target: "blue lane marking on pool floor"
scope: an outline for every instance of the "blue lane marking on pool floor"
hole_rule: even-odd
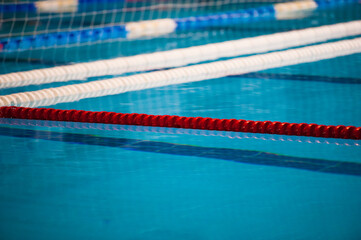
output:
[[[301,81],[305,81],[322,82],[333,83],[354,84],[361,84],[361,79],[357,78],[338,77],[320,76],[305,75],[293,74],[289,74],[269,73],[265,73],[253,72],[255,73],[251,73],[240,75],[233,75],[228,77],[232,77],[248,78],[267,79],[288,80]]]
[[[83,144],[96,146],[113,147],[136,151],[195,157],[210,158],[249,164],[261,165],[291,168],[327,173],[341,174],[357,176],[361,176],[361,164],[359,163],[338,161],[307,158],[296,157],[279,155],[271,153],[256,151],[220,148],[193,146],[153,141],[146,141],[137,139],[121,138],[103,137],[84,134],[80,134],[56,132],[36,130],[23,129],[4,127],[0,127],[0,135],[11,137],[28,138],[55,141],[77,144]]]

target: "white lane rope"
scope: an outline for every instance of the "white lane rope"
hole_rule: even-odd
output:
[[[335,39],[359,35],[361,34],[361,21],[350,22],[311,28],[281,33],[277,33],[268,35],[205,45],[148,54],[144,54],[128,57],[123,57],[107,60],[103,60],[66,66],[60,66],[49,68],[0,75],[0,88],[7,88],[56,82],[63,82],[73,80],[82,80],[91,77],[110,75],[117,75],[130,72],[145,71],[164,68],[177,67],[200,62],[214,60],[227,57],[234,57],[249,54],[254,54],[300,46]]]
[[[304,63],[311,62],[343,56],[361,52],[361,38],[349,40],[345,40],[294,49],[289,50],[227,60],[184,67],[161,71],[139,74],[126,77],[121,77],[104,80],[100,80],[86,83],[69,85],[60,87],[29,92],[25,92],[2,96],[0,96],[0,106],[10,106],[33,107],[53,105],[58,103],[71,102],[83,99],[118,94],[126,92],[177,84],[193,82],[223,77],[230,75],[235,75],[258,71],[273,68]]]

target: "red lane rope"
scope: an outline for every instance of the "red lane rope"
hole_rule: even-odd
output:
[[[79,110],[63,110],[47,108],[2,107],[0,109],[0,118],[7,118],[28,119],[39,120],[62,121],[111,124],[130,125],[177,128],[196,129],[240,132],[261,133],[266,134],[289,135],[319,137],[328,138],[361,139],[361,127],[347,126],[331,126],[314,124],[277,122],[265,121],[253,121],[230,119],[220,119],[197,117],[187,117],[164,115],[157,115],[139,114],[135,113],[129,114],[110,112],[95,112]]]
[[[340,146],[347,146],[351,147],[356,146],[361,146],[361,141],[347,141],[328,138],[322,139],[309,137],[297,136],[268,135],[259,135],[252,133],[248,133],[225,131],[216,131],[193,129],[171,128],[165,128],[144,126],[105,124],[96,124],[77,122],[62,122],[50,121],[32,120],[16,119],[0,118],[0,125],[4,124],[12,126],[25,126],[30,127],[34,126],[39,127],[65,128],[72,129],[93,130],[110,131],[122,131],[155,133],[198,136],[215,137],[222,137],[232,139],[251,139],[268,141],[287,142],[293,142],[315,144],[332,144]]]

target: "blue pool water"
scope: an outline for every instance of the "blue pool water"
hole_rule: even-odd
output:
[[[99,124],[83,124],[1,119],[0,130],[0,239],[145,239],[215,239],[298,239],[361,240],[361,141],[283,136],[122,126],[110,126]],[[312,63],[267,70],[262,72],[192,83],[126,93],[120,95],[82,100],[78,102],[58,104],[53,108],[156,114],[296,122],[361,126],[361,79],[360,75],[361,53],[344,57]],[[330,23],[339,15],[348,20],[357,19],[357,14],[345,15],[335,11],[333,18],[326,21],[322,14],[302,20],[293,20],[277,23],[274,28],[257,24],[249,25],[245,33],[242,28],[210,29],[191,34],[181,33],[165,38],[132,42],[118,42],[74,49],[63,49],[15,54],[1,66],[2,73],[50,66],[58,64],[170,49],[195,44],[202,44],[296,28],[309,27],[313,18],[314,25]],[[0,95],[64,85],[58,83],[1,90]]]

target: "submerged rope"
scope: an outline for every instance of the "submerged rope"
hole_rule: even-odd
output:
[[[62,121],[112,124],[129,125],[135,125],[159,127],[211,130],[223,131],[244,132],[269,134],[286,135],[307,136],[328,138],[361,139],[361,127],[347,126],[339,126],[298,123],[275,122],[267,121],[253,121],[230,119],[221,119],[198,117],[187,117],[164,115],[157,115],[139,114],[135,113],[129,114],[110,112],[97,112],[77,110],[65,110],[46,108],[0,107],[0,118],[32,119],[38,120]]]
[[[95,123],[72,122],[60,121],[48,121],[24,119],[17,119],[1,118],[0,116],[0,125],[2,124],[9,125],[9,127],[18,126],[22,126],[31,127],[29,126],[44,127],[59,128],[92,130],[111,131],[141,132],[166,134],[199,136],[216,137],[222,137],[232,139],[251,139],[267,141],[286,142],[308,143],[313,144],[333,144],[339,146],[345,146],[350,147],[357,146],[361,146],[361,142],[359,141],[330,138],[318,138],[299,136],[288,136],[264,134],[259,134],[239,132],[191,129],[159,127],[132,125],[99,124]]]

